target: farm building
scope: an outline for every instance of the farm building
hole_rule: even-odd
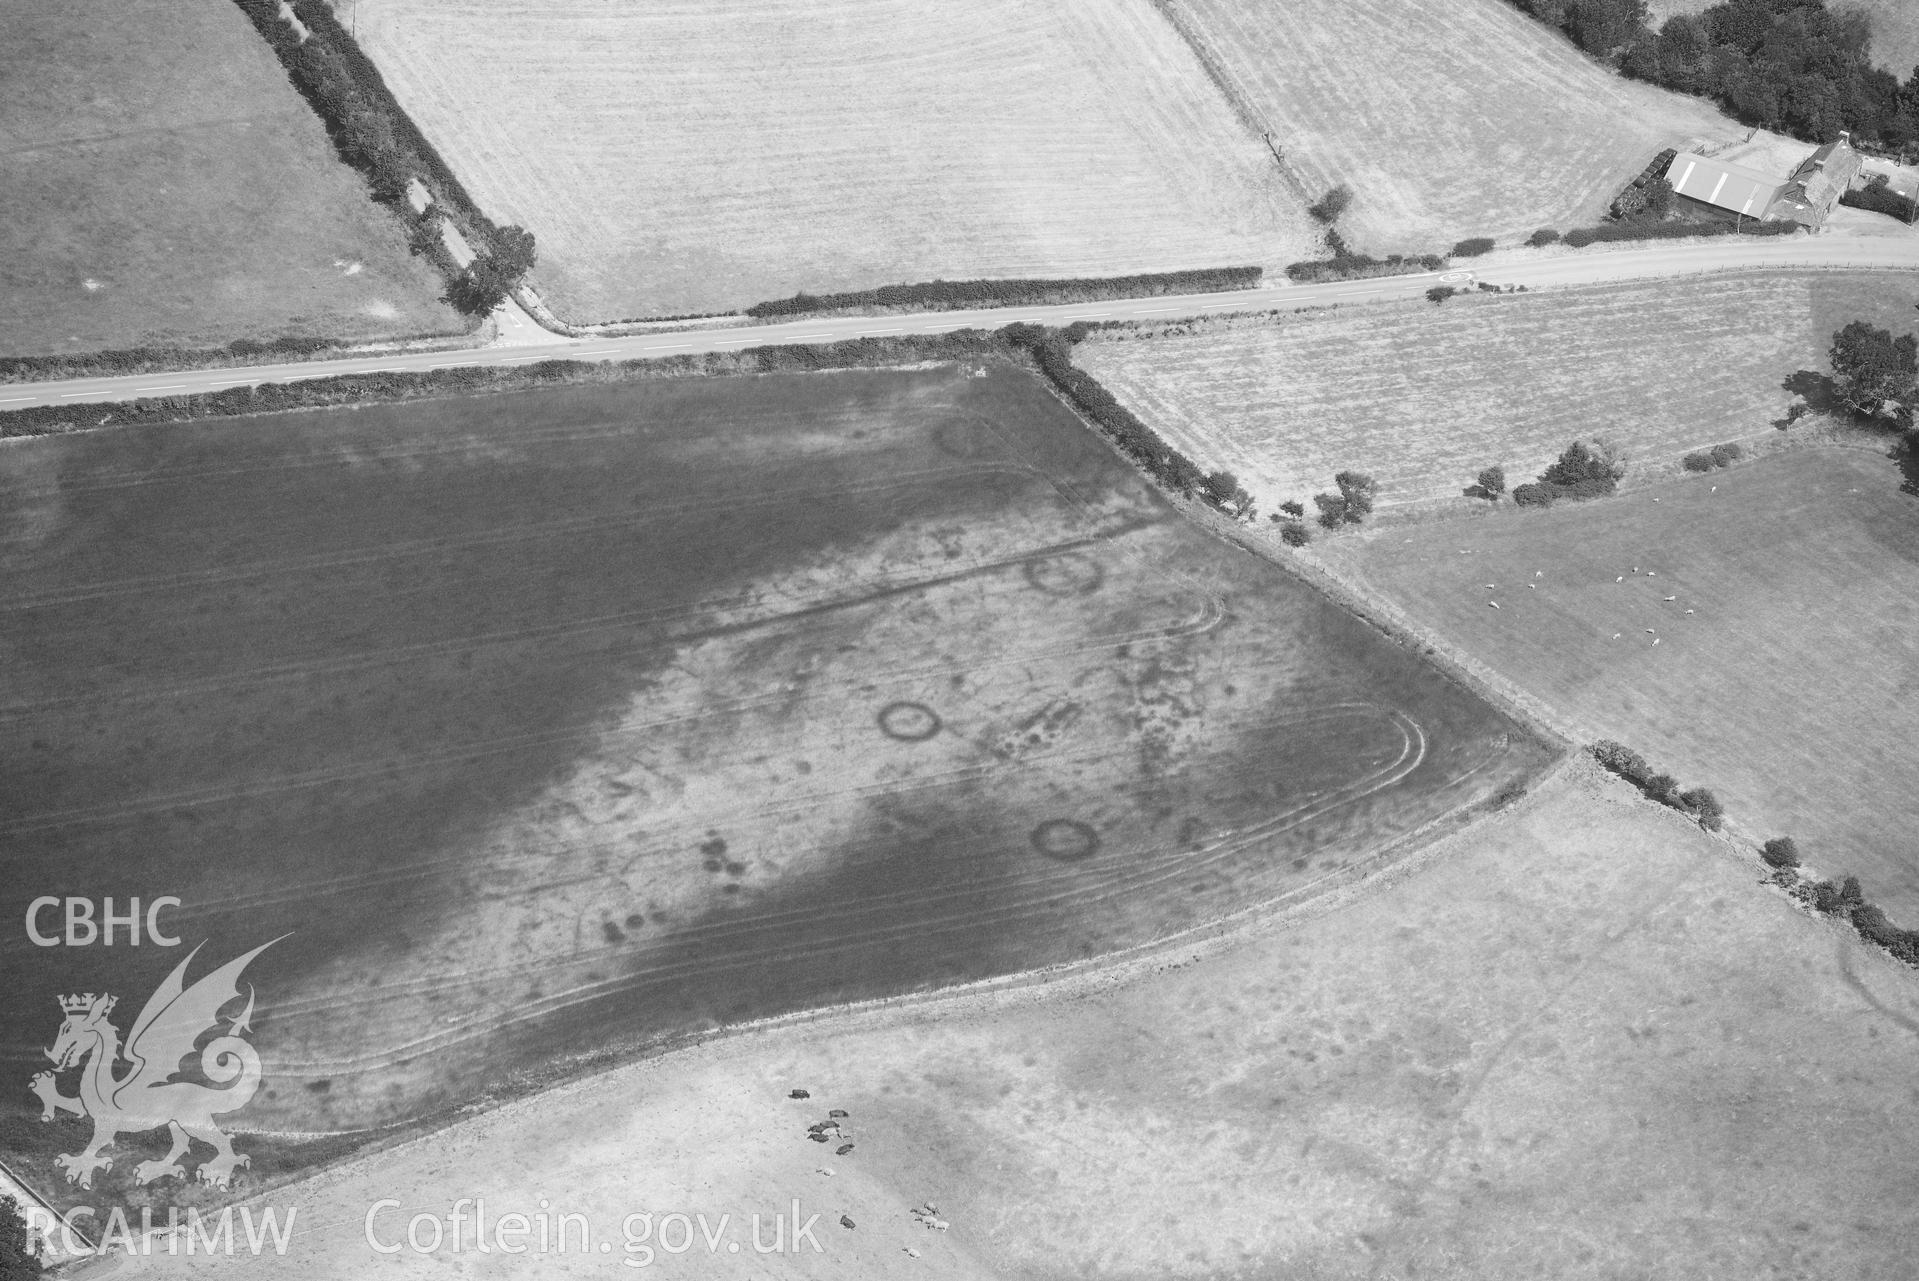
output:
[[[1782,192],[1786,183],[1781,179],[1741,165],[1690,153],[1683,153],[1675,157],[1666,175],[1676,195],[1755,218],[1763,218]]]
[[[1805,226],[1815,227],[1823,223],[1844,193],[1861,172],[1862,159],[1850,144],[1849,135],[1842,133],[1837,141],[1821,146],[1799,166],[1785,185],[1772,216],[1777,219],[1796,221]]]
[[[1862,162],[1845,133],[1837,141],[1819,147],[1788,176],[1778,177],[1747,166],[1694,153],[1677,154],[1667,170],[1667,178],[1677,196],[1749,217],[1792,222],[1815,228],[1823,224],[1842,194],[1860,173]]]

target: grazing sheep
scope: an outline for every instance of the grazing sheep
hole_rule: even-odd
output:
[[[1672,602],[1676,601],[1676,596],[1668,596],[1662,599],[1667,602]]]
[[[1492,602],[1488,601],[1489,606],[1495,609],[1499,609],[1500,607],[1497,602]]]

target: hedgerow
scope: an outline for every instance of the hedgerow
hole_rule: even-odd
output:
[[[1495,247],[1495,240],[1487,237],[1476,237],[1458,241],[1449,253],[1454,257],[1467,257],[1482,256],[1492,251]]]
[[[1919,213],[1919,202],[1890,190],[1886,174],[1874,174],[1863,189],[1850,189],[1840,195],[1840,204],[1886,215],[1911,224]]]
[[[1378,260],[1366,255],[1349,253],[1329,259],[1292,263],[1286,269],[1288,277],[1296,283],[1326,283],[1344,280],[1364,279],[1440,270],[1447,261],[1440,255],[1425,255],[1409,258],[1395,254]]]
[[[1757,236],[1778,236],[1791,234],[1799,229],[1796,223],[1744,220],[1738,223],[1720,222],[1686,223],[1620,223],[1577,229],[1564,234],[1562,242],[1575,248],[1582,248],[1594,243],[1673,239],[1738,234]]]
[[[1599,740],[1589,746],[1588,751],[1602,767],[1631,783],[1649,798],[1687,814],[1707,830],[1717,830],[1722,823],[1723,809],[1711,789],[1701,787],[1681,791],[1672,776],[1654,771],[1647,761],[1635,751],[1613,740]]]
[[[760,319],[845,309],[887,307],[933,310],[1021,305],[1052,305],[1120,298],[1231,291],[1258,287],[1264,271],[1260,266],[1238,266],[1102,278],[941,280],[822,295],[798,294],[790,298],[757,303],[743,313]]]

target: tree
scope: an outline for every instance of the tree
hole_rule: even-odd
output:
[[[10,1198],[0,1198],[0,1281],[29,1281],[42,1275],[41,1262],[29,1250],[29,1233],[25,1219],[17,1202]]]
[[[1495,501],[1505,492],[1507,483],[1505,474],[1502,466],[1495,465],[1482,470],[1476,478],[1479,489],[1489,499]]]
[[[1338,473],[1334,478],[1344,503],[1344,519],[1350,523],[1357,523],[1372,512],[1377,491],[1377,483],[1370,475],[1349,470]]]
[[[1308,213],[1318,221],[1328,225],[1334,224],[1350,206],[1354,197],[1350,188],[1343,183],[1332,188],[1316,203],[1309,207]]]
[[[1769,865],[1775,868],[1791,868],[1800,866],[1800,856],[1793,837],[1775,837],[1766,841],[1762,849],[1762,856]]]
[[[1642,785],[1642,790],[1650,797],[1663,803],[1673,804],[1678,788],[1678,780],[1670,774],[1658,773],[1648,777]]]
[[[1527,244],[1532,247],[1538,248],[1557,242],[1560,238],[1560,232],[1550,228],[1543,228],[1534,232],[1527,240]]]
[[[512,276],[515,282],[536,265],[537,253],[533,234],[516,225],[508,225],[495,231],[492,237],[491,255],[501,270]]]
[[[1903,424],[1910,425],[1915,382],[1919,377],[1919,339],[1907,334],[1895,339],[1889,331],[1862,321],[1853,321],[1835,334],[1829,357],[1839,400],[1855,413],[1865,416],[1879,415],[1891,404]]]
[[[1318,521],[1324,527],[1330,529],[1336,528],[1347,521],[1344,498],[1340,494],[1322,492],[1314,495],[1313,500],[1319,512]]]
[[[1691,812],[1702,827],[1708,830],[1718,830],[1723,817],[1723,807],[1709,788],[1699,787],[1680,793],[1678,800],[1687,810]]]
[[[1425,296],[1428,300],[1436,304],[1442,303],[1459,292],[1456,288],[1446,285],[1435,285],[1426,291]]]

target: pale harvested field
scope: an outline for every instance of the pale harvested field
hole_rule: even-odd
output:
[[[492,217],[533,228],[542,247],[537,282],[560,313],[585,320],[725,310],[780,296],[943,278],[1099,275],[1247,263],[1277,265],[1306,255],[1315,238],[1265,146],[1238,124],[1192,54],[1146,0],[978,1],[960,9],[923,0],[679,0],[615,6],[571,0],[361,0],[357,31],[400,98]]]
[[[1465,237],[1521,238],[1542,226],[1566,227],[1595,221],[1618,190],[1660,150],[1699,137],[1735,137],[1745,132],[1707,102],[1625,81],[1594,64],[1561,37],[1500,0],[1454,0],[1445,4],[1410,5],[1401,0],[1163,0],[1208,47],[1250,114],[1270,130],[1313,193],[1346,182],[1358,197],[1343,224],[1348,240],[1369,251],[1441,252]]]
[[[1908,328],[1914,284],[1904,275],[1756,273],[1517,295],[1460,297],[1437,307],[1423,301],[1220,322],[1216,326],[1106,330],[1076,347],[1075,358],[1168,439],[1206,468],[1231,468],[1267,512],[1289,497],[1306,501],[1343,468],[1367,471],[1381,481],[1381,505],[1460,497],[1482,467],[1501,463],[1513,484],[1531,478],[1575,438],[1600,432],[1624,445],[1635,477],[1672,471],[1684,452],[1721,441],[1769,437],[1794,397],[1781,384],[1798,369],[1823,370],[1833,331],[1856,314]]]
[[[1733,819],[1756,836],[1793,833],[1810,861],[1830,874],[1858,874],[1871,897],[1903,924],[1919,925],[1919,862],[1911,835],[1919,824],[1919,701],[1919,499],[1901,492],[1896,465],[1870,450],[1807,449],[1610,500],[1397,530],[1376,539],[1328,542],[1324,551],[1417,618],[1553,708],[1579,738],[1618,738],[1686,782],[1714,787]]]
[[[1911,75],[1919,59],[1919,9],[1908,0],[1845,0],[1844,7],[1864,10],[1871,14],[1874,23],[1873,56],[1876,64],[1898,76],[1902,81]],[[1700,13],[1718,0],[1648,0],[1652,24],[1656,28],[1668,18],[1678,13]],[[1840,8],[1835,2],[1828,7]]]
[[[463,330],[467,325],[438,299],[443,285],[428,263],[409,256],[398,223],[370,200],[364,180],[339,160],[319,120],[295,91],[269,47],[236,6],[222,0],[9,0],[0,17],[0,355],[51,355],[151,345],[204,346],[293,335],[356,339]]]
[[[622,1260],[624,1215],[704,1214],[719,1244],[650,1258],[662,1275],[690,1277],[1151,1277],[1422,1278],[1455,1281],[1747,1281],[1758,1277],[1907,1278],[1919,1239],[1911,1209],[1919,1184],[1906,1153],[1919,1110],[1910,1080],[1919,1027],[1919,980],[1830,924],[1800,915],[1723,846],[1615,782],[1580,772],[1466,834],[1424,870],[1345,909],[1123,984],[1083,984],[768,1031],[638,1065],[511,1107],[278,1200],[301,1205],[300,1231],[283,1261],[153,1259],[156,1272],[311,1278],[441,1274],[473,1251],[375,1259],[360,1235],[369,1204],[397,1199],[377,1227],[391,1241],[415,1212],[444,1216],[458,1197],[484,1197],[489,1214],[537,1211],[541,1196],[588,1219]],[[819,1216],[820,1251],[762,1259],[727,1247],[750,1239],[750,1216],[791,1210]],[[857,1150],[840,1158],[804,1135],[829,1108],[846,1109]],[[539,1259],[541,1276],[608,1276],[612,1260],[577,1248]],[[909,1211],[930,1199],[951,1230],[926,1231]]]

